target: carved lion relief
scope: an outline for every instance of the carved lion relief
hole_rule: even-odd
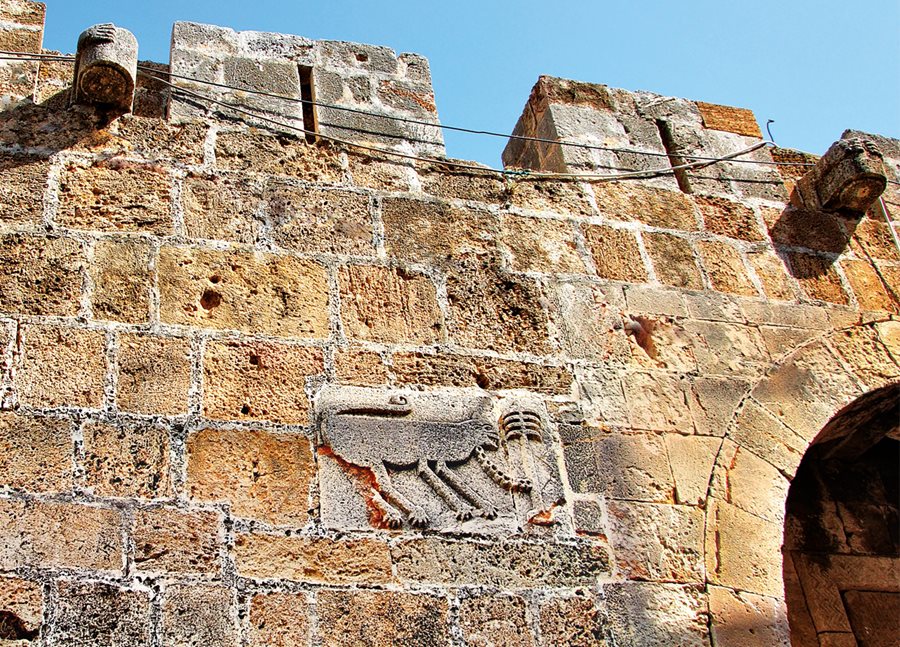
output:
[[[500,418],[495,413],[498,403],[488,396],[462,397],[457,394],[404,394],[347,387],[320,397],[317,438],[320,467],[320,503],[325,526],[347,529],[365,527],[454,529],[482,532],[501,529],[514,530],[531,520],[546,521],[563,497],[541,414],[536,409],[499,402]]]

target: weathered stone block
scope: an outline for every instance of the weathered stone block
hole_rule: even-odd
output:
[[[220,569],[219,549],[225,545],[221,513],[209,511],[192,512],[169,508],[150,508],[136,511],[133,532],[135,568],[139,571],[159,573],[205,574],[216,575]]]
[[[671,317],[687,317],[687,310],[680,293],[674,290],[636,286],[627,286],[624,293],[627,301],[627,311],[632,314],[653,314]]]
[[[301,526],[307,521],[309,508],[308,495],[310,482],[315,472],[315,464],[307,437],[298,434],[278,433],[257,430],[217,429],[204,429],[189,435],[187,442],[187,487],[189,496],[194,500],[213,502],[229,502],[233,516],[258,520],[271,524]]]
[[[687,647],[705,647],[709,646],[707,604],[701,587],[693,585],[661,584],[653,583],[628,582],[617,584],[608,584],[603,587],[611,635],[615,645],[625,647],[667,647],[675,644]]]
[[[625,363],[629,354],[628,343],[622,331],[621,305],[614,290],[609,287],[590,283],[560,282],[550,291],[554,298],[548,303],[552,321],[559,331],[563,347],[570,356],[598,362],[612,362]]]
[[[4,486],[34,492],[64,492],[72,489],[73,449],[72,424],[68,420],[53,418],[23,416],[10,412],[1,412],[0,417],[0,481]]]
[[[115,153],[136,153],[151,161],[170,159],[186,164],[201,164],[203,160],[203,149],[208,127],[204,123],[171,124],[162,119],[130,115],[123,115],[114,122],[114,138],[99,149]],[[146,76],[139,75],[137,96],[135,98],[135,112],[139,112],[141,86],[146,83],[151,87],[155,83]],[[167,68],[155,73],[161,77],[166,77]],[[163,93],[166,87],[159,83],[156,92]],[[71,74],[71,65],[67,69]]]
[[[349,170],[355,186],[383,191],[394,191],[407,192],[411,190],[415,172],[409,162],[401,159],[391,160],[377,160],[361,154],[354,154],[349,154]]]
[[[2,628],[2,639],[4,644],[29,645],[39,637],[42,623],[42,611],[43,595],[42,586],[38,583],[13,577],[2,577],[0,581],[0,613],[3,617]]]
[[[763,235],[753,210],[742,204],[722,197],[704,196],[695,196],[694,199],[703,217],[705,229],[710,232],[724,236],[749,241],[760,241],[764,239]]]
[[[757,290],[751,281],[748,275],[740,253],[737,249],[726,243],[721,243],[717,241],[698,241],[698,249],[703,265],[712,286],[715,290],[748,296],[758,296]]]
[[[263,579],[280,579],[327,584],[382,584],[391,581],[391,557],[387,543],[372,539],[340,540],[312,537],[267,535],[251,533],[237,535],[232,551],[237,569],[242,576]]]
[[[353,646],[362,644],[383,645],[419,645],[423,647],[439,647],[449,644],[450,638],[447,624],[448,604],[445,598],[424,594],[384,591],[333,591],[325,590],[318,593],[316,607],[319,620],[318,625],[323,647]]]
[[[629,221],[639,221],[651,226],[671,229],[690,230],[698,230],[698,219],[690,199],[681,192],[658,189],[632,182],[593,183],[593,188],[598,208],[603,215],[616,220]]]
[[[837,217],[818,211],[810,211],[788,207],[783,210],[762,207],[761,212],[773,242],[777,244],[806,248],[818,251],[841,253],[845,248],[848,241],[847,233]]]
[[[180,647],[204,647],[210,645],[226,647],[236,647],[239,643],[239,633],[233,618],[233,593],[231,589],[221,586],[201,584],[177,584],[166,587],[162,600],[161,626],[162,644]]]
[[[126,333],[119,337],[118,348],[117,405],[123,410],[149,414],[178,414],[187,412],[189,391],[191,383],[191,350],[189,340],[181,338],[167,338],[148,335]]]
[[[496,260],[488,257],[470,257],[454,266],[447,279],[447,296],[451,311],[450,337],[461,345],[476,348],[488,348],[498,351],[521,351],[537,354],[547,353],[551,347],[548,337],[548,317],[542,306],[544,299],[536,282],[531,279],[508,274],[499,269]]]
[[[696,105],[702,118],[704,127],[709,129],[726,131],[750,137],[762,138],[758,123],[752,111],[748,109],[707,103],[697,101]]]
[[[712,620],[712,635],[716,645],[724,647],[787,647],[791,645],[785,604],[777,599],[718,587],[709,587],[710,612]]]
[[[81,243],[73,239],[58,237],[48,237],[14,234],[0,236],[0,307],[3,311],[39,315],[73,316],[78,313],[83,279],[81,274],[85,264],[85,255]]]
[[[269,254],[165,246],[160,249],[159,264],[160,320],[167,323],[223,329],[235,329],[254,334],[265,334],[287,337],[325,337],[328,333],[328,288],[324,268],[315,262],[294,257]]]
[[[434,537],[405,540],[393,546],[391,552],[398,576],[402,581],[451,585],[480,585],[501,588],[561,587],[593,586],[599,576],[609,573],[610,565],[607,548],[599,543],[521,543],[512,541],[491,543],[458,542]],[[541,569],[535,569],[534,564],[541,564]]]
[[[577,499],[572,502],[573,515],[575,524],[575,529],[578,534],[595,535],[605,537],[608,531],[605,517],[602,506],[595,501],[589,500],[579,500]]]
[[[698,434],[712,436],[721,436],[725,435],[727,428],[740,401],[751,385],[743,380],[720,377],[698,377],[693,381],[690,400],[690,406],[695,428]]]
[[[644,241],[655,270],[657,277],[662,283],[678,287],[697,290],[703,289],[703,282],[690,243],[687,239],[665,233],[645,233]]]
[[[515,182],[510,189],[509,198],[510,205],[520,209],[538,211],[548,211],[563,215],[568,214],[579,216],[590,216],[595,214],[591,202],[579,185],[573,183],[563,182],[543,181],[539,182]]]
[[[368,195],[344,190],[328,190],[306,187],[281,182],[268,185],[265,195],[266,209],[272,224],[272,235],[275,242],[282,247],[305,253],[321,252],[343,254],[374,255],[373,226]]]
[[[704,513],[700,509],[686,506],[662,505],[610,500],[607,504],[611,533],[611,540],[618,568],[628,579],[685,582],[702,582],[704,578],[703,544],[704,540]]]
[[[62,580],[58,584],[58,598],[54,622],[49,626],[48,639],[49,644],[89,645],[108,645],[112,647],[127,647],[138,644],[147,644],[150,640],[150,605],[148,593],[144,591],[124,589],[111,584],[96,582],[83,582]]]
[[[501,218],[502,242],[512,252],[512,267],[515,271],[553,273],[585,273],[585,267],[576,247],[572,225],[563,221],[506,215]]]
[[[509,389],[527,389],[538,393],[559,394],[569,394],[573,380],[572,374],[564,367],[522,362],[485,357],[454,356],[444,354],[436,355],[414,352],[393,354],[391,370],[399,383],[429,386],[481,387],[488,390]]]
[[[675,499],[678,503],[690,505],[701,505],[706,499],[715,460],[722,443],[719,438],[702,436],[686,436],[675,434],[667,434],[664,438],[675,485]]]
[[[338,383],[357,385],[375,385],[386,384],[388,380],[387,368],[381,355],[375,352],[359,348],[339,348],[335,355],[335,376]]]
[[[171,486],[169,456],[169,432],[165,428],[151,424],[131,424],[120,422],[118,424],[100,423],[86,423],[83,428],[85,484],[98,496],[153,498],[163,498],[171,495]]]
[[[377,266],[348,266],[340,270],[341,312],[347,337],[366,341],[425,344],[441,341],[443,337],[444,322],[436,298],[436,289],[428,277],[396,268],[388,268]]]
[[[47,183],[47,175],[49,171],[49,163],[44,158],[25,156],[1,155],[0,160],[0,224],[10,227],[26,227],[41,223],[43,196]]]
[[[270,592],[254,594],[250,601],[250,622],[249,643],[250,647],[309,647],[312,636],[310,617],[311,606],[305,593]]]
[[[94,318],[105,319],[126,323],[146,323],[150,316],[150,295],[153,279],[150,267],[153,255],[153,250],[147,241],[133,240],[100,240],[95,244],[90,272],[93,283],[91,301]]]
[[[626,427],[630,425],[627,402],[623,390],[623,373],[608,368],[587,370],[576,368],[576,380],[579,392],[584,394],[585,406],[585,420],[588,424],[599,425],[607,424]]]
[[[686,332],[681,322],[667,317],[653,318],[645,316],[633,315],[625,319],[623,328],[628,338],[631,363],[650,369],[657,368],[683,372],[694,372],[698,368],[691,336]]]
[[[276,422],[306,424],[309,406],[305,390],[305,379],[324,373],[322,350],[314,348],[264,342],[207,342],[204,358],[204,411],[206,416],[215,419],[262,419]]]
[[[89,167],[69,166],[64,169],[60,178],[59,197],[60,202],[56,220],[60,226],[75,229],[112,232],[147,232],[159,235],[171,234],[173,230],[171,215],[171,197],[172,177],[168,169],[154,165],[140,164],[114,158]]]
[[[729,438],[738,444],[752,451],[786,474],[794,474],[809,443],[780,422],[753,399],[747,399],[743,406],[729,433]]]
[[[647,272],[641,257],[636,237],[634,233],[628,230],[615,228],[602,225],[586,225],[584,229],[584,234],[593,258],[597,273],[600,277],[623,281],[636,282],[643,282],[647,280]]]
[[[0,499],[0,568],[11,570],[25,566],[47,568],[82,568],[98,571],[119,572],[123,565],[123,554],[120,511],[70,503],[57,503]]]
[[[57,407],[61,406],[98,408],[102,406],[106,373],[105,336],[99,331],[40,325],[20,325],[20,331],[23,348],[15,378],[15,384],[21,403],[37,407]]]
[[[542,601],[539,614],[539,623],[542,637],[541,644],[547,647],[558,645],[566,645],[570,647],[603,647],[607,645],[604,617],[593,600],[587,597],[576,596],[567,598],[552,598]]]
[[[386,198],[382,205],[382,217],[385,233],[385,247],[389,256],[412,262],[421,262],[442,264],[470,253],[490,252],[496,248],[500,220],[490,212],[455,207],[443,202],[428,202],[406,198]]]
[[[182,197],[185,229],[188,237],[195,238],[225,240],[249,244],[257,242],[263,222],[261,211],[262,199],[262,182],[252,178],[212,175],[208,176],[188,175],[184,182]]]
[[[686,380],[675,375],[664,373],[631,373],[625,377],[623,384],[631,425],[634,429],[651,430],[680,431],[682,433],[691,433],[693,429],[690,413],[686,406],[688,399],[687,390],[689,386]]]
[[[843,270],[857,299],[860,309],[876,311],[900,312],[900,300],[891,293],[874,266],[868,261],[845,260],[840,263]]]
[[[244,131],[228,131],[219,133],[216,140],[216,165],[223,170],[245,171],[289,176],[298,179],[327,184],[339,182],[342,172],[337,150],[326,144],[309,144],[289,136],[272,134],[255,128]]]
[[[789,482],[775,467],[746,449],[738,446],[730,440],[726,439],[719,454],[710,490],[711,495],[736,506],[742,510],[776,524],[783,524],[788,490]]]
[[[787,254],[792,275],[796,278],[804,292],[811,298],[844,305],[849,304],[849,300],[842,286],[839,278],[833,266],[834,262],[827,258],[798,252]]]
[[[737,375],[752,375],[759,374],[769,366],[769,357],[763,341],[756,327],[715,322],[697,321],[685,322],[685,330],[692,338],[694,349],[700,371],[704,374]]]
[[[0,11],[0,21],[15,23],[19,25],[27,25],[43,27],[46,9],[45,3],[35,2],[28,0],[8,0]]]
[[[896,382],[900,372],[900,364],[890,354],[883,344],[875,328],[867,326],[859,326],[834,333],[829,340],[832,347],[837,353],[852,369],[857,377],[872,390]]]
[[[535,644],[526,613],[526,602],[522,597],[511,595],[478,595],[461,599],[459,609],[459,621],[466,644],[476,647],[492,647],[498,644],[506,645],[510,647],[530,647]]]
[[[442,199],[472,200],[490,204],[503,203],[507,197],[507,189],[502,181],[490,175],[480,175],[476,173],[465,173],[450,171],[439,171],[421,175],[422,188],[425,192]]]
[[[0,48],[6,51],[25,53],[39,53],[41,49],[43,33],[42,30],[36,30],[25,28],[5,27],[0,30]]]
[[[870,256],[876,258],[896,261],[900,261],[900,252],[894,242],[889,226],[886,222],[868,217],[864,217],[854,226],[848,224],[848,229],[852,229],[852,237],[850,241],[850,247],[860,257]]]
[[[766,250],[755,250],[747,253],[747,257],[760,282],[767,297],[776,300],[792,300],[796,298],[793,285],[789,279],[784,262],[776,255]]]

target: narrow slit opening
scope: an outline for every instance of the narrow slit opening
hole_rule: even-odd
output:
[[[678,148],[675,142],[669,123],[659,118],[656,123],[661,139],[669,160],[672,167],[676,167],[685,164],[686,160],[678,153]],[[686,169],[675,169],[673,172],[679,187],[684,193],[692,193],[690,182]]]
[[[304,128],[307,132],[305,138],[308,143],[314,143],[319,139],[316,135],[318,132],[318,123],[315,103],[315,95],[313,81],[313,69],[309,66],[298,66],[301,98],[303,101],[302,109]]]

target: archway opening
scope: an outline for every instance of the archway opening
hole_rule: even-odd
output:
[[[900,634],[900,460],[900,385],[892,385],[869,393],[844,408],[826,426],[806,452],[790,487],[786,507],[784,543],[784,579],[792,646],[825,646],[896,647]]]

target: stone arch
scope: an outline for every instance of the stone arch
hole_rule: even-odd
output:
[[[808,448],[823,434],[834,433],[828,422],[866,394],[900,386],[900,322],[886,318],[837,330],[810,341],[783,358],[749,389],[737,409],[723,439],[708,487],[705,548],[706,572],[712,629],[717,645],[768,645],[789,644],[782,556],[785,509],[790,484]]]

